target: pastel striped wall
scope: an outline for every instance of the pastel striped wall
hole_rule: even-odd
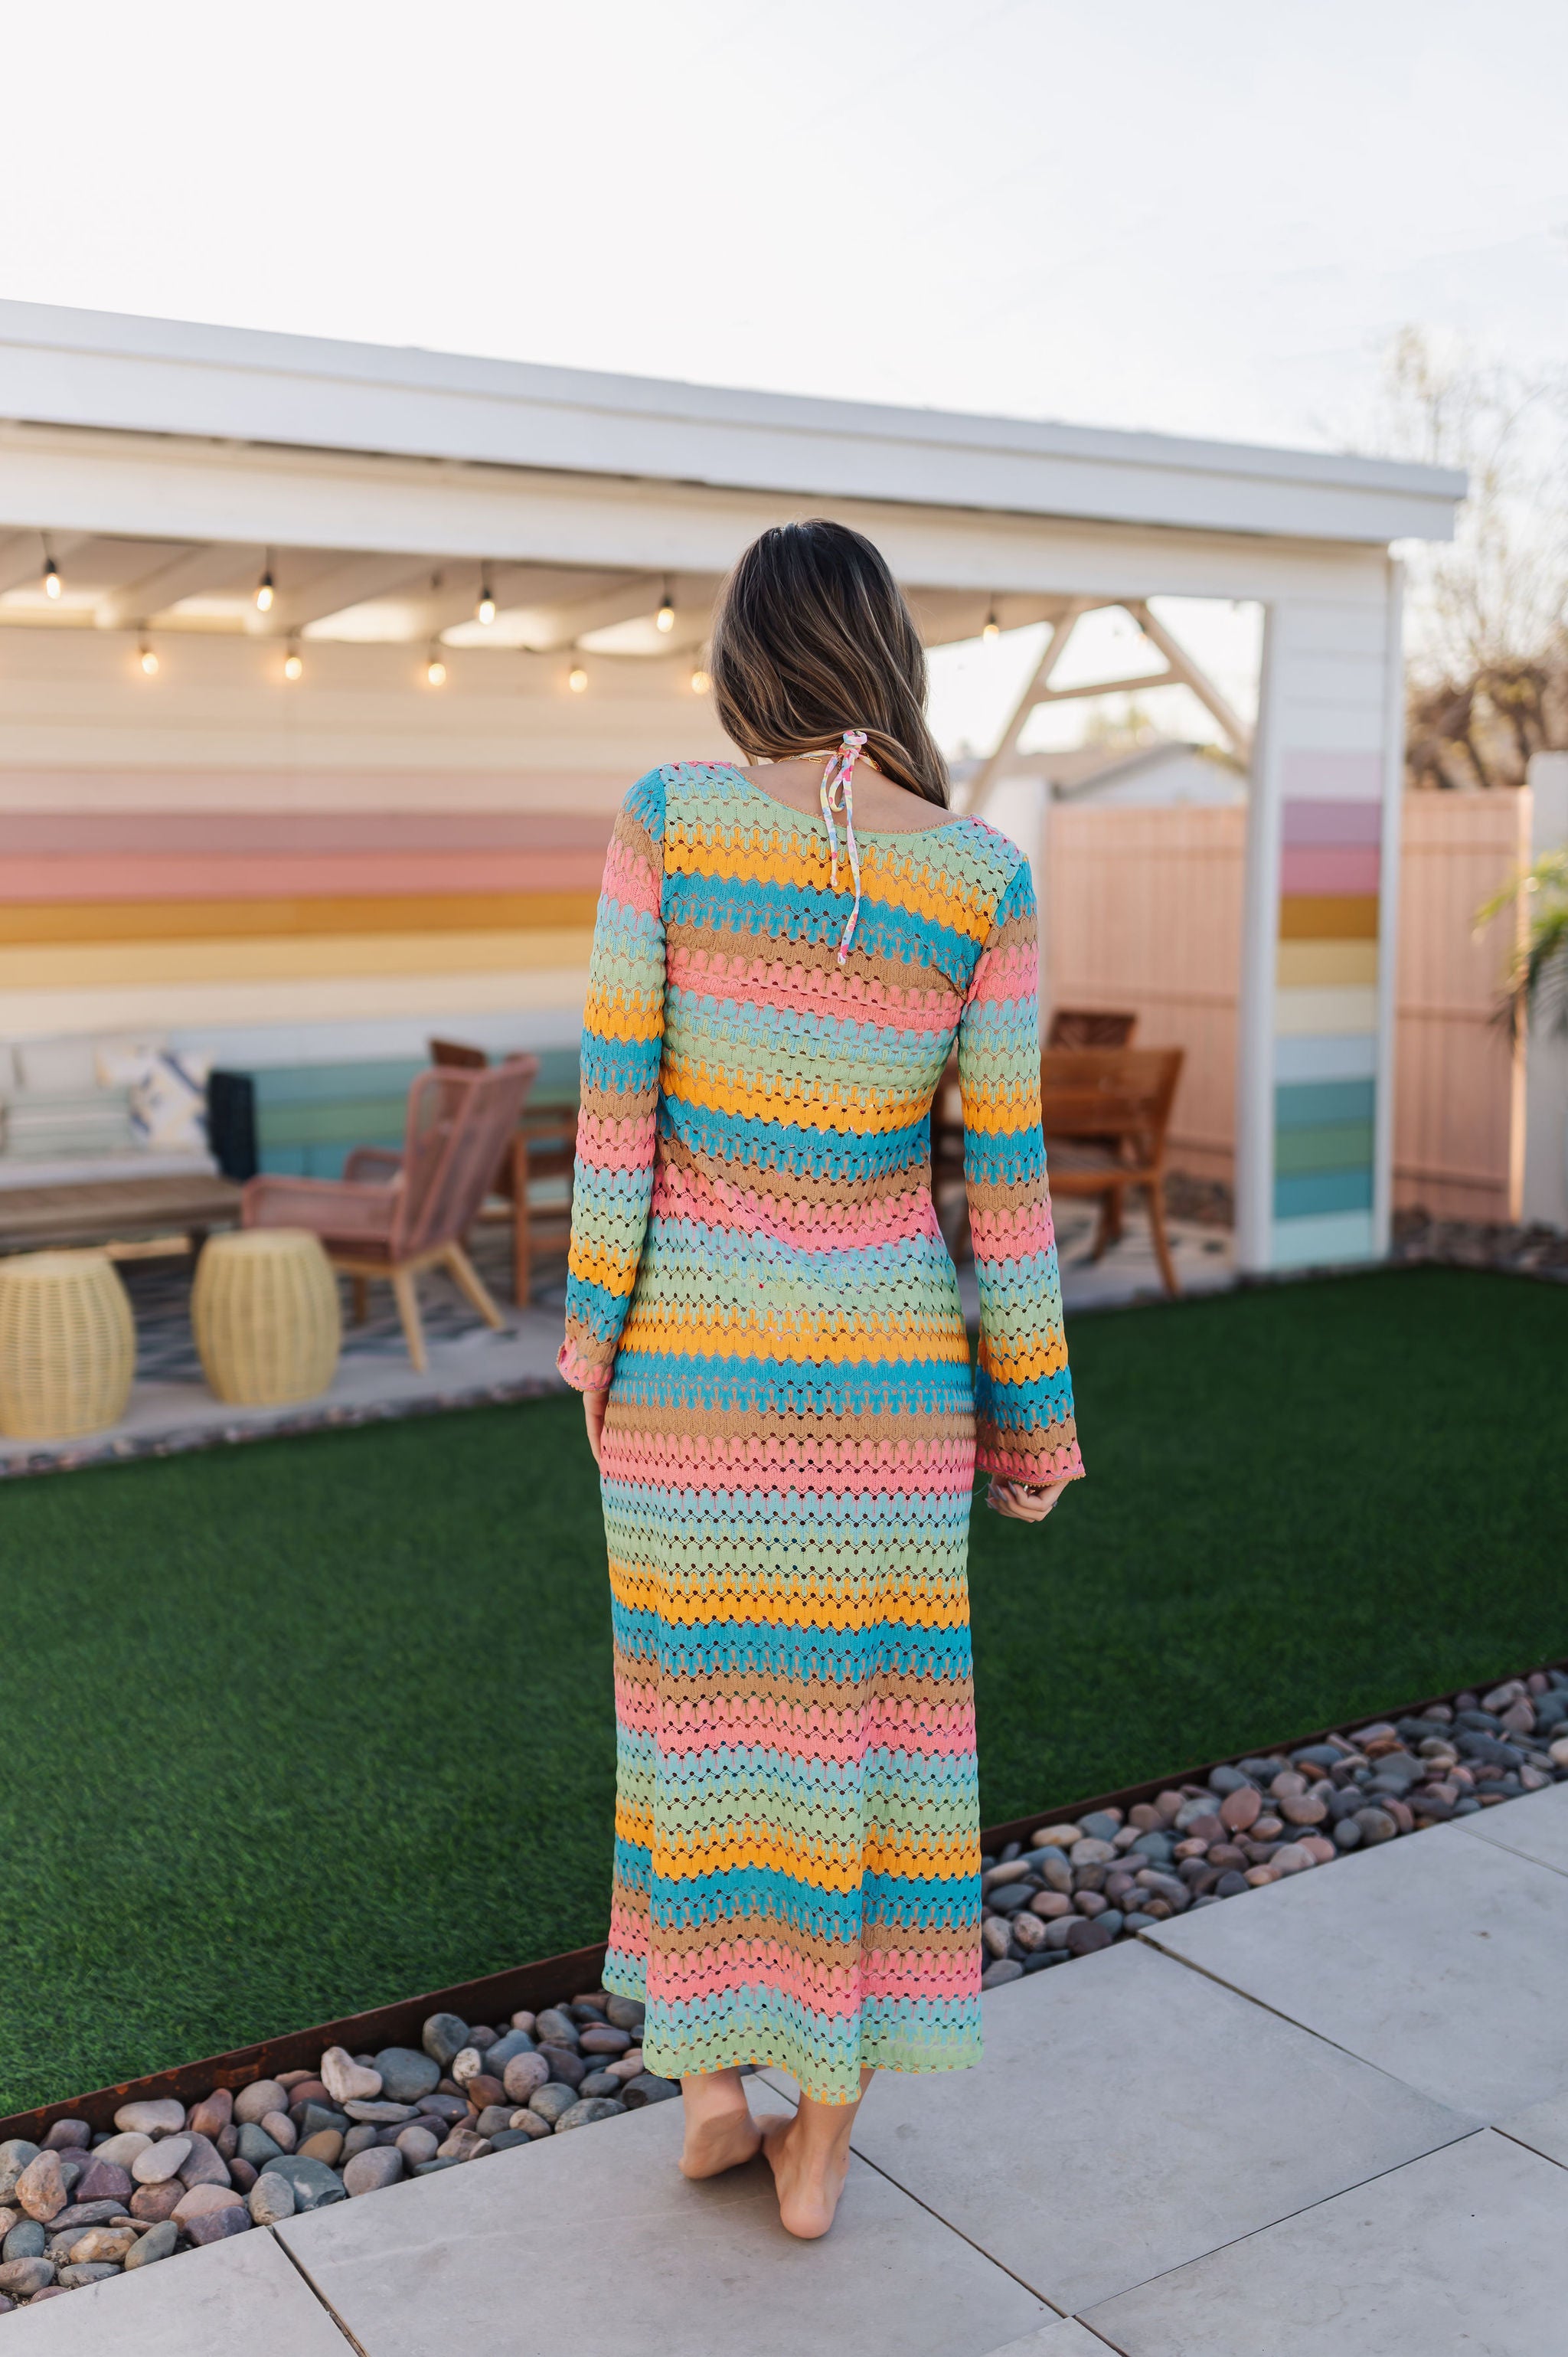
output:
[[[1243,962],[1242,994],[1252,993],[1252,1057],[1243,1080],[1238,1178],[1252,1200],[1240,1224],[1247,1265],[1279,1268],[1373,1258],[1386,1247],[1391,1150],[1392,942],[1398,883],[1388,858],[1398,814],[1397,581],[1383,572],[1369,578],[1366,599],[1291,603],[1271,609],[1265,648],[1262,720],[1253,792],[1249,958]]]
[[[310,1061],[332,1058],[343,1028],[377,1021],[420,1025],[501,1020],[547,1017],[564,1041],[578,1016],[609,814],[599,811],[231,809],[191,810],[7,810],[0,839],[0,1033],[11,1037],[138,1029],[172,1033],[222,1058],[228,1035],[243,1027],[254,1061],[258,1032],[316,1033]],[[299,1060],[281,1039],[276,1061]],[[236,800],[248,791],[242,772],[231,781]]]

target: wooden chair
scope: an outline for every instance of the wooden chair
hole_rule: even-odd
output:
[[[525,1103],[517,1130],[507,1144],[489,1192],[509,1207],[499,1215],[510,1220],[513,1243],[513,1300],[520,1308],[529,1305],[535,1258],[543,1251],[558,1251],[564,1257],[569,1248],[576,1139],[576,1114],[571,1108],[534,1108]],[[433,1063],[439,1068],[485,1070],[489,1062],[485,1050],[470,1045],[433,1037],[428,1043]],[[537,1058],[516,1059],[531,1066],[531,1080],[538,1074]],[[551,1196],[541,1203],[536,1191],[542,1185],[552,1189]],[[478,1217],[489,1217],[482,1206]]]
[[[1045,1046],[1049,1049],[1119,1049],[1131,1046],[1137,1021],[1136,1012],[1071,1008],[1061,1006],[1053,1009]]]
[[[1163,1194],[1166,1135],[1186,1053],[1182,1049],[1047,1049],[1041,1060],[1042,1127],[1046,1141],[1050,1188],[1054,1200],[1098,1200],[1100,1217],[1091,1257],[1097,1259],[1121,1232],[1123,1200],[1130,1189],[1142,1189],[1146,1198],[1156,1260],[1167,1292],[1174,1297],[1181,1292],[1167,1243]]]
[[[356,1318],[363,1318],[369,1279],[391,1280],[412,1362],[423,1373],[427,1364],[416,1289],[417,1275],[433,1265],[445,1266],[471,1307],[494,1329],[506,1323],[463,1249],[466,1237],[516,1125],[536,1065],[533,1059],[510,1059],[493,1071],[431,1070],[417,1076],[410,1090],[403,1151],[362,1146],[350,1153],[339,1181],[263,1175],[248,1182],[242,1197],[245,1227],[299,1227],[318,1235],[334,1266],[353,1277]]]
[[[963,1174],[964,1128],[956,1051],[949,1060],[934,1098],[931,1119],[932,1195],[943,1232],[955,1260],[969,1257],[971,1247]],[[1051,1015],[1047,1044],[1050,1049],[1124,1048],[1130,1044],[1138,1020],[1135,1012],[1057,1007]]]

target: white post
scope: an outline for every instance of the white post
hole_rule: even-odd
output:
[[[1404,781],[1404,672],[1402,631],[1404,567],[1399,560],[1391,558],[1389,567],[1386,659],[1387,703],[1380,853],[1380,895],[1378,973],[1377,1056],[1374,1109],[1372,1243],[1376,1257],[1387,1257],[1391,1238],[1397,1031],[1398,927]]]
[[[1239,1269],[1259,1274],[1271,1266],[1273,1172],[1273,1040],[1281,836],[1282,770],[1280,739],[1281,640],[1276,615],[1272,608],[1265,615],[1257,726],[1253,737],[1246,834],[1240,974],[1239,977],[1235,1178],[1235,1252]]]
[[[1537,1020],[1526,1035],[1526,1103],[1522,1219],[1568,1229],[1568,1039],[1548,1028],[1548,1020]],[[1559,752],[1534,756],[1529,772],[1532,795],[1531,859],[1568,845],[1568,754]]]

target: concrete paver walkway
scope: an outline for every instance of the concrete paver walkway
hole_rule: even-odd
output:
[[[681,2120],[673,2104],[352,2201],[57,2300],[0,2326],[42,2357],[268,2357],[356,2350],[371,2357],[1536,2357],[1568,2341],[1568,1784],[1163,1924],[1143,1939],[996,1990],[986,1998],[987,2057],[976,2072],[930,2080],[885,2078],[865,2107],[838,2227],[825,2244],[795,2244],[779,2228],[764,2165],[692,2187],[674,2169]],[[768,2072],[751,2083],[758,2113],[788,2104],[790,2090]]]

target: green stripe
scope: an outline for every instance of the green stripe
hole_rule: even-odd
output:
[[[1281,1177],[1331,1171],[1361,1169],[1370,1166],[1373,1157],[1373,1125],[1370,1120],[1327,1125],[1315,1129],[1282,1127],[1275,1139],[1275,1172]]]

